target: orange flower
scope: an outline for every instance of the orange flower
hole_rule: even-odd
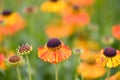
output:
[[[22,18],[18,13],[11,13],[11,11],[7,10],[6,10],[2,12],[2,15],[0,15],[0,32],[1,32],[6,35],[13,35],[20,30],[24,28],[25,24],[25,22]]]
[[[120,63],[120,51],[118,50],[113,49],[115,48],[107,48],[100,50],[99,54],[96,56],[96,62],[101,64],[102,66],[106,66],[110,68],[115,67],[117,67]]]
[[[112,27],[112,33],[115,38],[119,40],[120,40],[120,25],[116,25]]]
[[[90,18],[87,12],[83,11],[79,11],[81,10],[79,8],[81,7],[79,7],[75,5],[76,6],[72,6],[73,9],[69,10],[70,9],[66,9],[67,12],[65,12],[62,14],[63,18],[63,22],[66,24],[73,25],[78,25],[83,26],[87,25],[90,21]]]
[[[91,6],[94,2],[94,0],[67,0],[73,4],[74,4],[82,6]]]
[[[59,39],[53,38],[51,39],[50,39],[44,47],[39,47],[38,50],[38,54],[39,58],[45,61],[45,62],[49,62],[55,64],[56,64],[64,60],[68,59],[69,56],[71,56],[71,51],[69,47],[65,45],[64,44],[63,42],[58,40]]]
[[[6,68],[5,64],[4,60],[5,62],[5,56],[2,54],[0,54],[0,69],[5,69]]]
[[[77,73],[82,76],[86,79],[90,80],[91,79],[96,79],[102,77],[105,73],[105,69],[102,67],[96,64],[91,64],[93,65],[89,64],[88,64],[84,62],[82,62],[77,68]],[[92,70],[92,75],[91,73]]]
[[[47,27],[45,31],[46,31],[47,36],[50,38],[55,38],[53,37],[60,38],[68,37],[73,34],[74,30],[73,27],[69,26],[57,25],[59,26],[53,25],[51,25]],[[64,32],[64,30],[65,30],[65,31]]]
[[[66,4],[65,4],[64,0],[49,0],[45,2],[40,6],[40,10],[44,11],[45,12],[52,12],[56,13],[60,12],[64,9]]]
[[[99,65],[95,62],[95,58],[96,52],[95,52],[88,50],[84,50],[84,51],[80,56],[80,60],[81,58],[82,62],[77,68],[77,73],[82,76],[86,79],[91,80],[89,79],[94,79],[102,77],[105,73],[105,69]],[[92,70],[92,75],[91,73]]]

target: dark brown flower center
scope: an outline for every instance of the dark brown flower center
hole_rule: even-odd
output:
[[[19,52],[22,53],[30,51],[30,46],[28,45],[22,45],[21,47],[20,45]]]
[[[20,57],[16,55],[14,55],[10,57],[9,60],[9,61],[13,63],[18,62],[20,61]]]
[[[2,13],[3,16],[8,16],[12,14],[13,13],[9,10],[4,10]]]
[[[76,5],[73,5],[73,9],[76,11],[80,9],[80,7]]]
[[[116,50],[113,48],[105,48],[103,54],[108,57],[114,57],[116,54]]]
[[[52,2],[57,2],[59,0],[49,0]]]
[[[47,43],[47,47],[52,48],[54,48],[60,46],[61,44],[60,40],[56,39],[57,38],[54,38],[50,39]]]

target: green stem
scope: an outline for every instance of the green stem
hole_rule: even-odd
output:
[[[58,80],[58,64],[56,64],[56,72],[55,70],[56,76],[55,77],[56,79],[54,80]]]
[[[26,57],[28,69],[29,80],[32,80],[31,75],[31,69],[29,59],[29,57],[27,53]]]
[[[111,71],[110,73],[110,68],[107,68],[107,80],[110,80],[110,75]]]
[[[18,80],[22,80],[20,72],[18,65],[17,63],[16,69],[18,76]]]

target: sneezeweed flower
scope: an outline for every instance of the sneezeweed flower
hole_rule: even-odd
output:
[[[54,38],[55,37],[61,39],[59,38],[63,38],[71,36],[73,34],[74,30],[72,26],[65,26],[64,24],[62,25],[50,25],[45,28],[45,31],[48,37],[50,38]],[[65,30],[65,31],[64,32],[64,30]],[[62,33],[61,34],[61,32],[62,32]]]
[[[105,75],[105,71],[106,72],[104,68],[96,64],[89,64],[85,62],[83,62],[77,67],[77,71],[78,75],[80,75],[86,80],[95,80],[93,79],[98,80],[98,78],[99,78]],[[92,70],[92,75],[91,73]]]
[[[71,25],[80,26],[84,26],[88,24],[89,24],[90,20],[89,14],[86,12],[82,10],[81,9],[79,6],[74,5],[70,8],[73,10],[68,10],[66,7],[66,11],[68,12],[65,12],[62,14],[63,18],[63,23]]]
[[[71,2],[69,3],[74,4],[86,7],[87,6],[91,6],[94,2],[94,0],[68,0],[68,2]]]
[[[63,42],[56,38],[51,38],[44,47],[39,47],[38,50],[38,57],[43,60],[43,61],[53,63],[51,64],[56,64],[56,80],[58,80],[58,68],[57,63],[59,63],[63,61],[63,60],[67,60],[71,55],[72,52],[71,51],[69,47],[65,45],[64,44]]]
[[[0,16],[0,32],[5,35],[13,35],[25,27],[25,22],[23,18],[19,15],[20,14],[16,12],[12,12],[9,10],[4,10]]]
[[[51,38],[53,39],[50,39],[44,47],[39,47],[38,50],[38,54],[39,58],[45,61],[45,62],[49,62],[53,64],[56,64],[64,60],[68,59],[69,56],[71,56],[71,51],[69,47],[65,45],[64,44],[63,42],[55,38]]]
[[[0,54],[0,69],[4,69],[2,70],[6,69],[5,60],[5,56],[2,54]]]
[[[21,57],[17,55],[13,55],[9,57],[8,62],[9,64],[13,65],[17,65],[21,63],[22,61],[22,57]]]
[[[120,51],[113,48],[107,48],[100,50],[100,51],[96,57],[96,62],[102,64],[100,65],[105,66],[109,68],[117,67],[120,63]]]
[[[64,1],[65,0],[49,0],[45,1],[40,7],[40,10],[44,12],[48,12],[59,13],[60,12],[65,8],[66,4]]]
[[[114,25],[112,28],[112,34],[116,39],[120,40],[120,25]]]
[[[29,54],[32,50],[32,46],[27,44],[23,44],[17,48],[17,53],[20,55],[24,55]]]
[[[31,70],[29,58],[28,54],[32,51],[32,46],[27,44],[22,44],[22,45],[18,47],[17,52],[19,55],[25,55],[26,57],[27,64],[28,70],[29,80],[32,80],[31,74]]]
[[[105,73],[105,69],[99,65],[95,62],[95,58],[96,52],[94,51],[95,52],[88,50],[84,50],[84,51],[80,56],[81,61],[82,59],[82,64],[81,62],[77,68],[77,72],[79,76],[80,75],[87,80],[96,79],[102,77]],[[91,73],[92,70],[92,75]]]
[[[17,55],[13,55],[9,57],[8,62],[11,66],[12,65],[16,66],[16,70],[18,75],[18,80],[22,80],[19,68],[19,66],[22,62],[22,57],[21,57]]]

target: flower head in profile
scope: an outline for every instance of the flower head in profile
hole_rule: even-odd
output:
[[[13,55],[9,57],[8,62],[9,64],[14,65],[20,64],[22,61],[22,57],[21,57],[17,55]]]
[[[28,54],[32,51],[32,46],[27,44],[22,44],[22,45],[18,47],[17,52],[19,55],[23,55]]]
[[[56,64],[64,60],[68,59],[69,56],[71,56],[71,52],[72,53],[69,47],[67,46],[61,41],[56,38],[51,38],[53,39],[50,39],[44,47],[39,47],[38,50],[38,57],[46,62],[50,62],[51,63]]]
[[[112,27],[112,33],[115,38],[119,40],[120,40],[120,25],[116,25]]]
[[[101,64],[103,66],[110,67],[108,68],[117,67],[120,63],[120,51],[113,48],[104,48],[106,49],[102,49],[98,54],[96,57],[96,62]]]
[[[57,13],[63,10],[64,9],[66,4],[65,4],[64,0],[49,0],[45,1],[40,7],[40,10],[44,12],[52,12]]]
[[[9,10],[4,10],[0,16],[0,32],[5,35],[13,35],[19,31],[20,30],[24,28],[25,26],[25,22],[23,18],[19,15],[20,14],[16,12],[12,12]]]
[[[2,54],[0,54],[0,69],[5,69],[6,68],[5,63],[5,56]]]

